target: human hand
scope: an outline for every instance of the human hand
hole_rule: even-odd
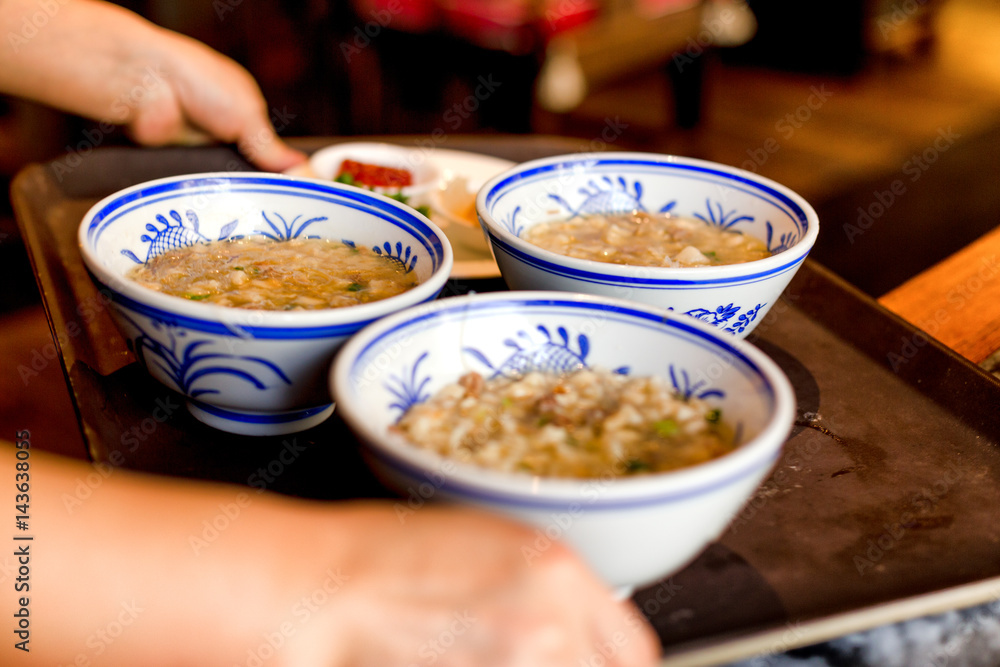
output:
[[[56,5],[44,24],[25,38],[22,34],[26,19],[39,12],[39,5],[31,0],[10,0],[0,4],[0,32],[10,36],[11,48],[0,50],[0,92],[23,97],[105,123],[125,126],[133,138],[142,144],[197,143],[211,138],[237,144],[246,158],[262,169],[279,172],[305,160],[305,155],[288,147],[274,132],[263,96],[252,76],[235,62],[195,40],[158,27],[118,6],[91,0],[64,0]]]
[[[536,538],[533,530],[492,515],[458,508],[426,507],[407,518],[405,524],[384,506],[370,505],[352,508],[342,519],[346,522],[341,532],[358,536],[341,571],[351,576],[338,594],[332,617],[339,618],[337,653],[327,664],[476,666],[515,665],[523,667],[592,664],[639,667],[656,664],[660,644],[639,611],[628,601],[618,601],[567,547],[557,543],[529,563],[521,550]]]
[[[390,502],[308,502],[237,487],[130,473],[105,464],[101,468],[36,452],[31,455],[32,477],[44,491],[32,497],[32,526],[44,548],[31,554],[31,566],[45,577],[33,578],[30,591],[32,642],[30,657],[10,647],[0,650],[0,664],[77,664],[208,665],[265,663],[274,667],[333,666],[565,666],[650,667],[656,663],[659,642],[634,605],[619,601],[567,548],[556,543],[528,563],[521,550],[536,540],[533,529],[483,512],[442,506],[424,507],[401,522]],[[0,446],[0,455],[13,460],[13,448]]]

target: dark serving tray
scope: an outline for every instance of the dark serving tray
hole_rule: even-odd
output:
[[[1000,598],[1000,425],[1000,382],[925,336],[816,263],[808,261],[750,339],[782,366],[797,390],[798,421],[775,470],[724,535],[685,570],[636,594],[634,599],[659,632],[668,664],[713,664],[806,645],[878,625]],[[173,174],[250,168],[227,147],[192,149],[107,149],[23,170],[11,185],[14,208],[34,267],[90,458],[137,470],[236,483],[304,497],[328,499],[387,496],[360,459],[356,443],[337,416],[309,431],[281,438],[239,437],[214,430],[189,417],[179,396],[149,380],[123,342],[83,267],[76,245],[76,228],[85,212],[98,199],[133,183]],[[519,161],[586,147],[559,137],[449,137],[446,148],[484,153]],[[450,280],[442,296],[504,288],[500,280]],[[308,151],[334,140],[313,139],[297,142]],[[419,139],[397,137],[392,140],[414,146]]]

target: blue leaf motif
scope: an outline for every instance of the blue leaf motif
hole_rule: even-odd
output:
[[[286,220],[280,213],[274,212],[271,214],[280,222],[280,226],[270,219],[266,211],[261,212],[264,221],[270,229],[270,231],[262,230],[255,230],[257,233],[273,240],[288,240],[300,237],[307,228],[315,223],[327,220],[328,216],[319,216],[301,221],[302,215],[297,215],[290,221]]]
[[[523,225],[517,224],[517,219],[521,212],[521,206],[516,206],[508,218],[501,220],[501,225],[512,234],[516,236],[520,236],[523,230]]]
[[[730,333],[742,333],[756,318],[760,310],[765,304],[758,304],[758,305],[742,314],[739,317],[733,325],[724,330]]]
[[[799,234],[792,232],[784,233],[775,242],[773,238],[774,232],[772,224],[766,221],[767,239],[766,244],[772,255],[777,254],[789,249],[798,242]]]
[[[218,240],[223,240],[229,237],[237,225],[239,220],[234,220],[224,225],[223,225],[220,231]]]
[[[380,246],[374,245],[371,249],[378,255],[383,255],[398,262],[406,273],[413,271],[419,258],[412,250],[410,246],[403,247],[401,242],[396,242],[395,247],[395,255],[393,252],[393,247],[391,243],[387,241]]]
[[[696,382],[692,382],[688,372],[682,369],[678,370],[673,363],[668,366],[669,376],[677,396],[683,400],[688,400],[693,397],[701,399],[714,397],[721,398],[725,398],[725,392],[720,389],[714,388],[701,389],[707,385],[707,380],[700,380]]]
[[[728,229],[741,222],[748,221],[752,222],[754,217],[746,215],[738,215],[735,209],[725,213],[721,202],[717,203],[714,209],[712,203],[709,199],[706,199],[707,214],[703,215],[699,213],[693,214],[698,218],[706,222],[724,229]]]
[[[389,408],[398,409],[401,413],[405,413],[411,407],[416,404],[425,402],[431,395],[425,390],[432,377],[428,374],[422,377],[418,374],[420,365],[428,356],[429,352],[425,351],[416,359],[408,374],[405,370],[399,375],[391,375],[383,385],[397,400],[389,404]]]
[[[210,340],[190,340],[187,332],[170,323],[154,320],[152,332],[146,330],[119,308],[119,313],[140,333],[133,342],[137,358],[146,366],[152,365],[160,369],[182,393],[192,397],[197,397],[205,394],[218,393],[217,389],[197,387],[198,380],[215,375],[227,375],[243,379],[260,391],[272,386],[263,378],[268,377],[290,385],[291,381],[279,366],[268,360],[260,357],[221,353],[199,352]],[[255,374],[243,367],[248,365],[254,367],[264,376]]]

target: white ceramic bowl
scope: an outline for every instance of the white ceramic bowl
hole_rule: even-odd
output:
[[[372,188],[378,192],[388,194],[401,194],[411,199],[410,203],[415,205],[425,203],[424,198],[430,190],[437,187],[440,177],[439,169],[431,158],[431,152],[424,149],[410,148],[393,144],[376,142],[346,142],[325,147],[312,154],[309,160],[310,169],[319,179],[330,180],[335,179],[344,160],[348,159],[381,166],[408,170],[412,175],[412,185],[401,188]]]
[[[477,194],[477,214],[505,281],[511,289],[553,289],[625,298],[679,311],[740,337],[747,336],[775,302],[815,243],[820,222],[813,208],[797,194],[772,181],[749,172],[706,161],[656,154],[615,152],[563,155],[520,164],[488,181]],[[765,241],[773,256],[737,265],[687,268],[629,266],[572,258],[547,251],[522,239],[525,230],[538,223],[567,218],[577,214],[620,212],[634,209],[697,217],[724,228],[740,231]]]
[[[636,302],[560,292],[504,292],[443,299],[383,319],[363,329],[342,348],[331,371],[331,384],[340,415],[365,445],[365,452],[377,473],[402,496],[396,507],[402,520],[432,498],[477,505],[536,525],[535,539],[523,547],[528,560],[557,538],[569,542],[610,585],[625,590],[655,581],[683,567],[724,530],[772,467],[791,428],[794,415],[794,396],[790,384],[777,365],[753,346],[695,320]],[[677,471],[641,476],[570,480],[497,472],[451,460],[413,446],[388,430],[408,406],[427,400],[435,391],[473,369],[487,376],[513,368],[564,370],[582,365],[668,378],[680,394],[698,396],[720,407],[723,417],[738,430],[739,448],[710,462]]]
[[[90,209],[80,225],[78,237],[83,261],[96,282],[112,299],[115,321],[152,377],[185,395],[190,412],[203,422],[230,432],[261,435],[293,432],[314,426],[333,412],[326,376],[335,350],[357,330],[383,316],[436,297],[450,274],[453,250],[439,228],[412,209],[379,195],[336,184],[269,174],[215,173],[178,176],[140,184],[110,195]],[[290,312],[237,309],[193,301],[149,290],[126,278],[128,271],[163,251],[200,242],[254,235],[284,238],[317,236],[371,247],[395,259],[419,276],[417,287],[384,300],[345,308]]]

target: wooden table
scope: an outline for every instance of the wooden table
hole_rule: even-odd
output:
[[[974,363],[980,364],[1000,349],[1000,227],[879,298],[879,303]]]

